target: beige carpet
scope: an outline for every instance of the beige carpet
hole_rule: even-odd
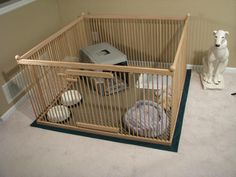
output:
[[[34,116],[28,100],[23,104],[4,122],[0,123],[0,177],[41,177],[45,176],[56,177],[137,177],[218,177],[236,177],[236,96],[231,96],[231,92],[236,92],[236,73],[225,73],[225,83],[226,89],[223,91],[216,91],[202,90],[198,74],[193,72],[191,80],[190,87],[180,141],[179,152],[177,153],[113,142],[96,139],[44,130],[37,128],[29,127],[34,118]]]

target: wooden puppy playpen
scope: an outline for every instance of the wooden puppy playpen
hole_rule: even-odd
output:
[[[25,76],[23,81],[27,86],[28,91],[34,112],[37,119],[37,123],[57,127],[108,136],[144,142],[170,145],[172,141],[179,109],[186,72],[187,27],[189,16],[182,18],[159,18],[83,15],[36,46],[22,56],[16,56],[16,60]],[[82,63],[79,57],[81,48],[105,42],[117,48],[127,56],[127,66],[123,66],[106,64]],[[69,90],[79,91],[79,100],[71,105],[66,105],[66,109],[57,110],[56,114],[61,114],[50,119],[49,110],[58,105],[63,105],[62,98],[62,94]],[[100,93],[103,88],[107,88],[105,95]],[[98,80],[103,81],[99,84],[90,80]],[[122,90],[117,88],[122,82]],[[72,92],[69,92],[69,97],[73,98]],[[67,119],[59,118],[65,116]]]

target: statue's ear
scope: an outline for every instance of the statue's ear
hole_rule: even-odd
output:
[[[215,29],[213,32],[213,35],[216,35],[217,31]]]
[[[229,36],[229,32],[227,31],[225,31],[225,33],[228,37]]]

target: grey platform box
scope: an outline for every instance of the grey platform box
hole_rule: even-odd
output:
[[[127,65],[127,56],[117,49],[111,45],[107,43],[101,43],[93,45],[87,47],[80,50],[80,56],[81,62],[87,63],[102,64],[123,65]],[[89,80],[94,84],[91,85],[96,85],[94,89],[98,89],[99,94],[103,95],[103,96],[116,93],[120,91],[124,90],[125,86],[124,87],[125,82],[122,77],[117,76],[117,80],[113,79],[93,78]]]
[[[82,61],[83,62],[87,63],[104,64],[123,65],[127,65],[127,56],[117,49],[111,45],[107,43],[100,43],[98,44],[92,45],[85,48],[80,49],[80,57]]]

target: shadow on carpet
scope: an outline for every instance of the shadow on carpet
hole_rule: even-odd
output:
[[[120,138],[109,137],[105,136],[92,134],[78,131],[79,130],[70,130],[61,128],[53,127],[45,125],[41,125],[36,122],[36,119],[31,125],[32,127],[43,128],[41,129],[51,130],[59,132],[67,133],[71,134],[78,135],[95,138],[112,141],[142,146],[152,148],[169,151],[176,152],[178,152],[179,143],[180,139],[183,121],[185,108],[186,103],[187,99],[190,81],[191,75],[191,70],[188,70],[187,69],[185,82],[182,96],[180,106],[175,130],[173,140],[171,146],[165,145],[154,144],[142,142],[135,141],[122,139]]]

